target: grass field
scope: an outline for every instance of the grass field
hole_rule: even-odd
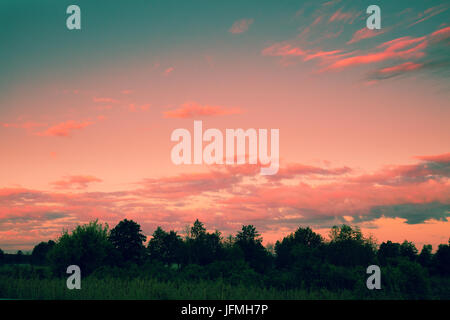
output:
[[[224,278],[212,279],[189,279],[181,277],[163,278],[163,273],[157,272],[151,273],[142,269],[140,273],[131,274],[133,269],[118,270],[122,272],[129,271],[124,274],[120,273],[116,275],[100,273],[105,276],[91,275],[81,278],[81,290],[68,290],[66,283],[66,278],[54,277],[48,267],[25,265],[5,265],[0,267],[0,299],[23,299],[56,300],[76,299],[89,300],[125,300],[129,299],[138,300],[312,300],[389,299],[449,299],[450,278],[431,278],[430,286],[432,290],[426,295],[410,295],[414,288],[396,289],[388,286],[389,279],[385,279],[382,290],[368,290],[364,283],[358,283],[352,290],[346,289],[339,290],[335,289],[307,288],[301,287],[294,289],[288,289],[276,288],[251,282],[243,283],[239,282],[233,283]],[[416,282],[409,284],[417,287]]]
[[[87,278],[82,281],[82,288],[78,290],[68,290],[64,279],[37,279],[13,278],[0,276],[0,298],[5,299],[130,299],[161,299],[165,300],[180,299],[219,299],[295,299],[352,299],[356,298],[350,291],[344,291],[337,294],[326,290],[310,292],[303,290],[280,290],[227,284],[222,281],[194,281],[165,282],[152,279],[127,279],[111,278],[105,279]]]

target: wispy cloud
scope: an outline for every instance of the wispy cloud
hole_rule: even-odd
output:
[[[87,188],[89,184],[96,182],[102,182],[102,180],[93,176],[87,175],[71,175],[73,176],[68,176],[61,180],[56,181],[49,183],[52,185],[56,188],[61,189],[83,189]]]
[[[419,13],[417,17],[415,22],[411,23],[408,27],[410,27],[425,21],[433,17],[434,16],[444,12],[449,9],[449,5],[444,3],[443,4],[429,8],[423,12]]]
[[[175,68],[173,67],[170,67],[166,68],[162,74],[165,76],[167,76],[171,74],[173,71],[174,73]]]
[[[254,20],[255,19],[241,19],[241,20],[234,22],[232,26],[229,30],[230,33],[235,34],[239,34],[244,32],[248,30],[250,25],[253,24]]]
[[[349,12],[344,12],[340,9],[331,15],[331,16],[328,21],[329,22],[337,22],[342,21],[348,23],[353,23],[355,19],[359,17],[360,16],[360,12],[353,12],[355,11]]]
[[[404,37],[396,39],[384,43],[378,46],[376,52],[370,52],[361,54],[357,54],[335,61],[325,69],[340,69],[358,65],[376,63],[394,59],[403,59],[420,58],[425,55],[424,50],[427,46],[426,37],[420,37],[416,38],[410,37]]]
[[[82,129],[91,125],[95,123],[91,121],[83,121],[67,120],[69,121],[62,122],[53,126],[50,127],[44,131],[35,133],[36,135],[45,136],[46,136],[69,137],[73,131]]]
[[[369,77],[372,79],[374,79],[378,80],[391,78],[407,74],[417,70],[420,70],[423,66],[423,64],[419,63],[410,62],[406,62],[401,64],[383,68],[380,69],[371,73]]]
[[[238,108],[226,108],[221,106],[207,105],[202,105],[196,102],[188,102],[183,104],[180,108],[163,112],[165,118],[181,118],[181,119],[198,117],[207,116],[217,116],[237,114],[241,114],[243,111]]]
[[[379,30],[373,29],[375,30],[368,29],[367,27],[363,27],[363,28],[357,31],[353,34],[352,39],[347,42],[347,44],[350,44],[358,42],[364,39],[372,38],[382,34],[386,32],[389,29],[385,28]]]

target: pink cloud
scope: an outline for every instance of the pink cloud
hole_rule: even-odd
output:
[[[36,133],[36,135],[45,136],[53,136],[66,137],[70,136],[72,131],[82,129],[90,125],[94,124],[95,123],[91,121],[77,122],[79,121],[69,120],[68,121],[60,123],[56,125],[50,127],[46,130],[43,132]]]
[[[441,4],[441,5],[433,7],[430,8],[419,14],[417,18],[418,20],[408,26],[409,27],[410,27],[417,24],[427,20],[436,15],[445,11],[449,8],[447,4]]]
[[[336,168],[331,169],[318,167],[314,166],[299,164],[290,164],[285,167],[279,169],[279,172],[275,175],[268,177],[270,179],[277,180],[286,178],[291,179],[299,175],[331,175],[329,176],[338,175],[343,175],[352,172],[352,169],[348,167]]]
[[[347,44],[350,44],[358,42],[364,39],[366,39],[374,37],[382,34],[386,32],[387,29],[373,30],[366,28],[368,27],[363,27],[363,28],[357,31],[353,34],[352,39],[347,42]]]
[[[359,15],[358,13],[346,12],[342,12],[340,9],[334,13],[329,19],[329,22],[341,21],[348,22],[352,23]]]
[[[195,102],[188,102],[183,104],[180,108],[173,110],[163,112],[165,118],[179,118],[183,119],[188,118],[192,118],[202,116],[217,116],[237,114],[241,114],[242,110],[238,108],[227,108],[219,106],[201,105]]]
[[[415,70],[423,66],[421,64],[409,62],[405,62],[405,63],[395,66],[391,67],[387,67],[379,70],[380,73],[392,73],[402,71],[408,71]]]
[[[323,17],[322,16],[318,16],[313,22],[311,26],[314,26],[318,24],[322,21]]]
[[[301,57],[303,61],[308,61],[314,59],[320,59],[321,62],[330,59],[337,58],[341,56],[342,50],[336,50],[326,51],[319,49],[308,49],[308,50],[298,47],[292,45],[288,43],[276,43],[262,50],[262,55],[269,56],[275,56],[283,58],[282,62],[285,66],[289,64],[287,59],[292,59]]]
[[[450,37],[450,27],[445,27],[443,28],[438,30],[434,32],[430,35],[430,40],[433,42],[439,42],[444,40]]]
[[[163,75],[167,76],[172,73],[175,69],[174,67],[170,67],[166,69],[163,73]]]
[[[324,51],[321,50],[314,53],[309,54],[308,53],[304,59],[304,61],[307,61],[312,59],[319,58],[325,59],[327,57],[334,56],[342,52],[341,50],[325,51]]]
[[[417,70],[421,69],[424,65],[421,63],[406,62],[401,64],[388,67],[382,68],[372,73],[371,76],[373,78],[384,79],[391,78],[397,76],[398,76]]]
[[[290,56],[303,56],[307,54],[307,52],[299,47],[295,47],[288,43],[276,43],[262,50],[262,55],[267,56],[279,56],[283,57]]]
[[[93,176],[85,175],[72,175],[74,176],[69,176],[61,180],[49,183],[52,185],[56,188],[61,189],[83,189],[87,188],[89,184],[96,182],[102,182],[102,180]]]
[[[235,34],[239,34],[244,32],[248,30],[249,26],[255,21],[252,19],[241,19],[241,20],[234,22],[232,26],[229,30],[230,33]]]
[[[406,59],[423,57],[426,54],[422,51],[427,47],[428,43],[425,36],[417,38],[407,37],[403,37],[386,42],[376,47],[383,50],[376,52],[371,52],[352,56],[341,59],[339,59],[331,64],[327,69],[339,69],[364,64],[370,64],[384,61],[392,59]]]

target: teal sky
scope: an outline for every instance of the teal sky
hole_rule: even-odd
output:
[[[204,52],[235,58],[254,54],[256,59],[246,59],[245,63],[259,63],[258,54],[266,44],[293,38],[303,29],[311,24],[320,13],[338,9],[361,14],[354,23],[341,26],[325,26],[314,31],[317,37],[328,32],[342,29],[342,35],[324,44],[325,49],[344,45],[346,40],[357,30],[356,24],[363,25],[366,17],[365,10],[369,4],[378,4],[382,10],[382,26],[392,30],[377,38],[378,41],[404,35],[405,27],[409,36],[421,36],[434,30],[450,20],[450,11],[446,10],[416,25],[407,28],[408,24],[430,7],[443,5],[446,1],[343,1],[324,7],[318,6],[328,1],[198,1],[151,1],[147,0],[119,1],[98,0],[94,1],[20,0],[3,0],[0,5],[0,37],[3,43],[0,52],[1,88],[25,81],[38,81],[46,74],[69,74],[73,77],[100,65],[118,65],[135,59],[180,59]],[[82,31],[70,31],[65,28],[66,9],[69,4],[79,4],[82,14]],[[233,22],[246,17],[254,20],[252,26],[237,39],[227,32]],[[357,46],[363,48],[371,45],[371,40]]]

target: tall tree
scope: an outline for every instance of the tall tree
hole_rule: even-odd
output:
[[[161,227],[158,227],[153,234],[150,240],[147,248],[149,253],[150,259],[154,260],[158,260],[169,265],[173,263],[179,264],[183,262],[184,258],[184,244],[182,239],[176,232],[172,230],[168,232],[164,231]]]
[[[432,257],[433,257],[432,250],[432,245],[424,245],[418,257],[418,261],[421,265],[425,267],[429,267],[431,265]]]
[[[190,236],[186,240],[186,262],[189,263],[204,265],[208,264],[216,260],[220,260],[223,255],[223,249],[221,240],[222,240],[220,232],[208,233],[203,223],[196,219],[196,220],[190,230]]]
[[[110,241],[114,247],[119,253],[123,261],[141,262],[145,255],[145,248],[144,243],[146,240],[146,236],[142,232],[140,225],[134,221],[130,220],[124,219],[117,224],[111,231],[109,237]]]
[[[436,252],[433,257],[433,264],[435,269],[439,274],[447,276],[450,276],[450,239],[448,245],[444,244],[440,244],[437,251]]]
[[[340,226],[335,226],[331,229],[330,234],[331,241],[328,245],[327,256],[331,263],[342,266],[348,266],[367,265],[375,261],[375,248],[376,246],[372,238],[368,237],[369,238],[364,237],[358,226],[353,228],[347,225],[342,225]]]
[[[204,224],[197,219],[196,220],[191,228],[190,237],[193,237],[191,238],[196,239],[206,234],[206,229],[204,226]]]
[[[299,258],[306,259],[310,258],[310,254],[312,250],[322,245],[323,243],[323,238],[318,234],[314,232],[308,227],[304,228],[300,227],[294,232],[282,239],[282,241],[277,241],[275,245],[276,259],[276,263],[278,267],[284,267],[291,266],[295,264]],[[301,252],[301,257],[297,256]]]
[[[263,239],[259,233],[253,225],[243,225],[241,231],[237,232],[235,244],[243,251],[245,259],[251,267],[255,270],[259,272],[263,272],[269,267],[271,263],[271,259],[269,254],[266,250],[262,244]]]
[[[70,234],[66,229],[57,241],[54,247],[49,251],[48,256],[49,262],[54,272],[60,275],[65,275],[66,270],[69,265],[78,265],[84,275],[89,274],[99,267],[105,264],[112,249],[112,245],[108,240],[108,226],[99,224],[97,220],[87,224],[77,226]]]
[[[35,264],[42,265],[47,263],[47,255],[50,250],[54,247],[55,243],[52,239],[47,242],[42,242],[35,246],[33,249],[31,256],[31,260],[33,264]]]
[[[400,244],[398,243],[394,243],[389,240],[388,241],[381,244],[377,253],[378,258],[381,264],[384,265],[388,264],[391,261],[398,258],[400,255]]]
[[[414,261],[416,260],[418,251],[413,242],[410,242],[406,240],[400,245],[400,255],[407,258],[412,261]]]

